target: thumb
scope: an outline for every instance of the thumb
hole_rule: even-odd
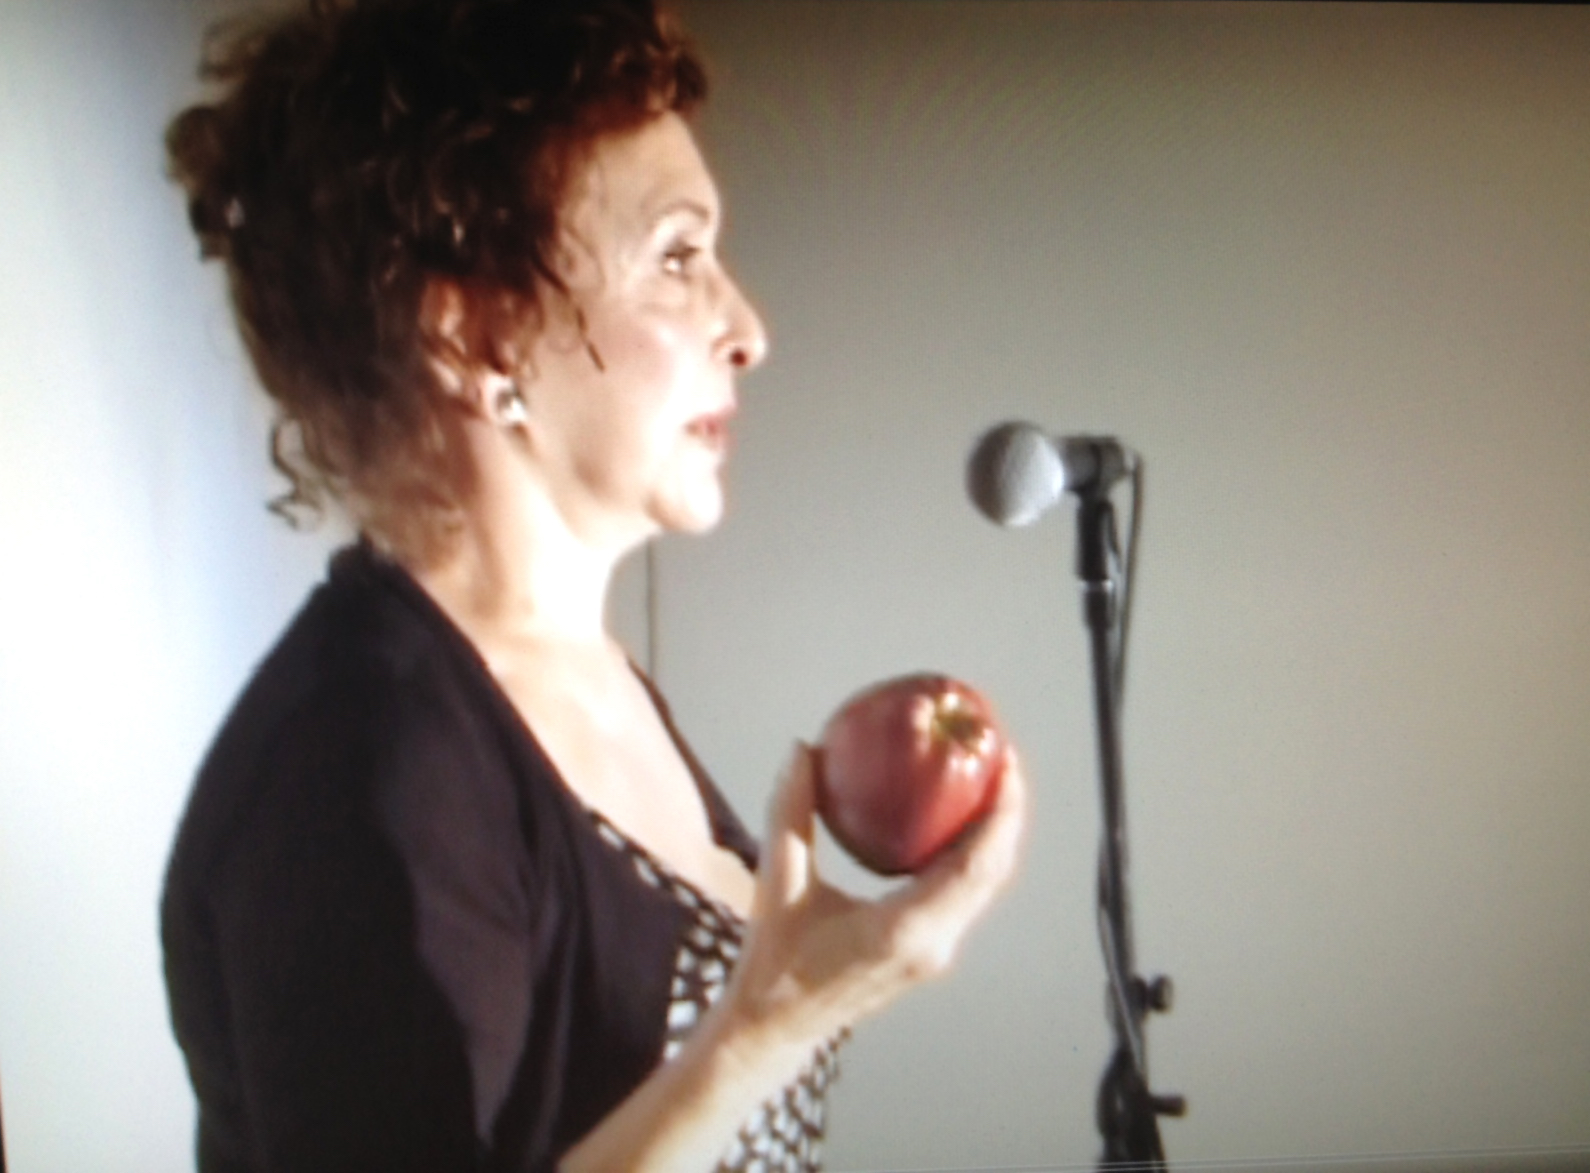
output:
[[[800,899],[811,886],[814,853],[816,790],[816,751],[802,742],[797,742],[771,800],[764,855],[759,868],[756,898],[758,913],[765,912],[771,907],[786,906]]]

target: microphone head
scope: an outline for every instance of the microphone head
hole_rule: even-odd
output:
[[[976,443],[967,464],[967,490],[975,506],[992,521],[1003,526],[1029,525],[1056,503],[1065,491],[1065,468],[1053,441],[1035,425],[1014,420],[991,428]]]

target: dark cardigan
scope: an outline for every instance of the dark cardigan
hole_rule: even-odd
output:
[[[172,1021],[199,1100],[198,1157],[200,1172],[542,1170],[614,1108],[659,1062],[682,909],[639,879],[622,854],[603,840],[465,637],[401,569],[362,546],[345,549],[238,700],[201,769],[171,857],[161,914]],[[698,782],[718,841],[754,866],[755,844],[674,731]]]

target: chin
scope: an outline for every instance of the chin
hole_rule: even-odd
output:
[[[703,486],[695,492],[660,504],[653,511],[654,522],[665,532],[696,535],[708,533],[718,527],[725,513],[725,501],[720,486]]]
[[[721,522],[724,514],[722,506],[715,510],[694,512],[688,516],[675,519],[665,527],[675,533],[694,535],[704,535],[716,529]]]

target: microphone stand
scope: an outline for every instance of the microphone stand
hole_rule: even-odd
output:
[[[1127,881],[1127,858],[1119,726],[1124,651],[1113,563],[1119,559],[1114,517],[1106,483],[1096,478],[1077,488],[1077,573],[1081,582],[1084,620],[1090,635],[1102,811],[1104,828],[1099,861],[1098,911],[1101,940],[1108,977],[1108,1015],[1116,1036],[1116,1048],[1099,1085],[1095,1119],[1104,1142],[1099,1169],[1126,1164],[1158,1172],[1166,1168],[1157,1122],[1158,1115],[1181,1116],[1187,1108],[1180,1096],[1157,1096],[1149,1091],[1143,1025],[1149,1011],[1168,1011],[1173,993],[1169,979],[1160,975],[1148,983],[1135,972]]]

